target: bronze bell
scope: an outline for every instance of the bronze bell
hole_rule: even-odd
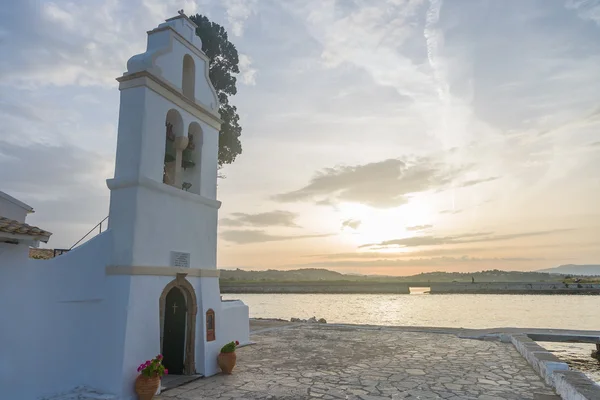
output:
[[[175,161],[176,157],[176,153],[174,143],[175,142],[168,139],[166,141],[165,153],[164,162],[166,163],[170,162]]]
[[[182,152],[182,167],[185,169],[190,168],[195,166],[195,163],[193,158],[194,156],[195,145],[194,141],[194,137],[191,133],[188,136],[188,145]]]
[[[190,168],[195,166],[195,164],[193,160],[193,151],[187,148],[182,152],[182,167],[185,169]]]

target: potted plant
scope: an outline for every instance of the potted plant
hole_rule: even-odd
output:
[[[141,364],[136,370],[140,373],[136,379],[135,384],[135,390],[138,396],[139,400],[151,400],[158,390],[162,376],[168,374],[168,370],[162,364],[163,356],[159,354],[153,359]]]
[[[236,363],[236,355],[235,351],[237,346],[239,346],[239,341],[236,340],[228,343],[222,347],[217,360],[219,366],[224,374],[231,374],[232,371]]]

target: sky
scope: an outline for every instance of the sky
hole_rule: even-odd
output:
[[[104,180],[113,177],[119,103],[118,78],[126,69],[127,58],[145,51],[146,32],[182,9],[189,15],[199,13],[224,26],[240,54],[238,94],[231,99],[240,112],[243,152],[233,164],[225,167],[218,185],[220,208],[218,263],[219,268],[266,269],[324,268],[346,273],[405,275],[431,271],[534,270],[566,264],[600,264],[600,0],[340,0],[131,0],[39,1],[21,0],[2,3],[0,17],[0,189],[32,206],[36,211],[27,221],[54,233],[47,247],[68,248],[108,214],[109,191]]]

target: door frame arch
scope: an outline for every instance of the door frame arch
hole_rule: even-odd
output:
[[[177,287],[183,294],[186,300],[187,313],[186,320],[185,348],[184,359],[184,375],[191,375],[196,373],[195,366],[195,347],[196,317],[198,309],[197,300],[194,288],[186,278],[186,274],[182,274],[178,273],[175,279],[167,284],[163,290],[159,300],[160,326],[160,350],[162,355],[163,349],[164,328],[166,297],[170,290]]]

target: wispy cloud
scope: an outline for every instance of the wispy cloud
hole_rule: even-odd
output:
[[[344,201],[360,203],[379,208],[384,208],[398,206],[407,202],[410,194],[421,192],[444,185],[450,182],[458,172],[445,166],[425,158],[421,158],[415,161],[405,161],[397,159],[392,159],[361,165],[333,167],[322,170],[313,177],[308,185],[294,191],[273,196],[274,200],[282,202],[307,201],[338,203]]]
[[[443,210],[438,213],[442,214],[457,214],[463,212],[463,210],[461,209],[446,209],[448,210]]]
[[[439,47],[443,41],[443,33],[436,26],[439,20],[442,4],[442,0],[429,0],[429,7],[426,14],[426,19],[424,31],[424,36],[426,40],[427,55],[430,67],[432,68],[437,87],[438,96],[442,102],[449,102],[449,88],[444,75],[445,73],[439,64]]]
[[[232,34],[239,37],[242,36],[244,31],[244,26],[247,19],[256,12],[257,0],[223,0],[226,10],[227,19],[231,27]]]
[[[385,267],[397,268],[420,267],[431,267],[459,269],[461,265],[468,264],[476,264],[479,269],[483,269],[490,264],[499,265],[506,269],[506,264],[528,262],[545,260],[544,258],[528,257],[511,257],[483,258],[465,256],[461,257],[444,257],[426,258],[404,259],[389,258],[369,260],[359,260],[327,261],[286,265],[287,268],[350,268],[354,267],[367,268],[371,269]]]
[[[408,231],[414,232],[415,231],[420,231],[427,230],[433,227],[433,225],[418,225],[414,226],[411,226],[404,228]]]
[[[466,181],[460,184],[460,187],[468,187],[476,185],[493,181],[494,181],[501,178],[499,177],[488,177],[490,178],[478,179]]]
[[[145,40],[143,32],[149,28],[141,22],[148,16],[146,7],[140,7],[136,9],[137,18],[126,23],[120,17],[124,11],[124,4],[115,0],[87,3],[44,2],[40,3],[18,2],[11,11],[6,11],[12,18],[2,20],[7,28],[3,51],[12,54],[11,62],[0,62],[0,83],[23,87],[38,87],[48,85],[114,86],[114,78],[122,74],[127,59],[141,50]],[[29,27],[25,30],[21,30],[17,27],[23,24]],[[17,63],[20,68],[13,68]],[[94,9],[93,13],[89,12],[90,8]]]
[[[224,240],[238,244],[242,244],[261,243],[279,241],[295,240],[315,238],[321,238],[331,236],[333,234],[323,234],[301,235],[273,235],[261,230],[228,230],[221,233],[221,236]]]
[[[39,144],[31,144],[26,147],[0,141],[0,180],[2,184],[2,190],[34,207],[36,213],[28,217],[28,221],[54,233],[52,240],[53,246],[69,246],[108,214],[108,192],[104,184],[105,179],[111,177],[113,168],[111,160],[99,153],[87,151],[73,146],[50,146]]]
[[[573,10],[577,13],[579,17],[585,20],[589,20],[594,22],[600,26],[600,1],[596,0],[567,0],[565,4],[567,9]]]
[[[295,223],[295,219],[299,216],[297,214],[289,211],[276,210],[274,211],[252,214],[242,213],[232,213],[230,218],[224,218],[220,220],[220,225],[236,227],[242,226],[261,227],[276,226],[291,227],[295,228],[299,226]]]
[[[362,221],[358,220],[349,219],[342,222],[342,228],[350,228],[355,230],[359,228],[361,224],[361,222]]]
[[[239,69],[240,71],[239,80],[243,83],[247,85],[256,85],[256,79],[257,69],[252,67],[252,59],[247,55],[243,54],[239,54]]]
[[[491,232],[481,232],[451,236],[421,236],[398,239],[383,241],[379,243],[367,244],[360,246],[362,248],[375,246],[412,247],[429,246],[462,244],[484,242],[502,241],[530,237],[546,235],[569,231],[571,229],[559,229],[552,230],[525,232],[520,233],[496,235]]]

